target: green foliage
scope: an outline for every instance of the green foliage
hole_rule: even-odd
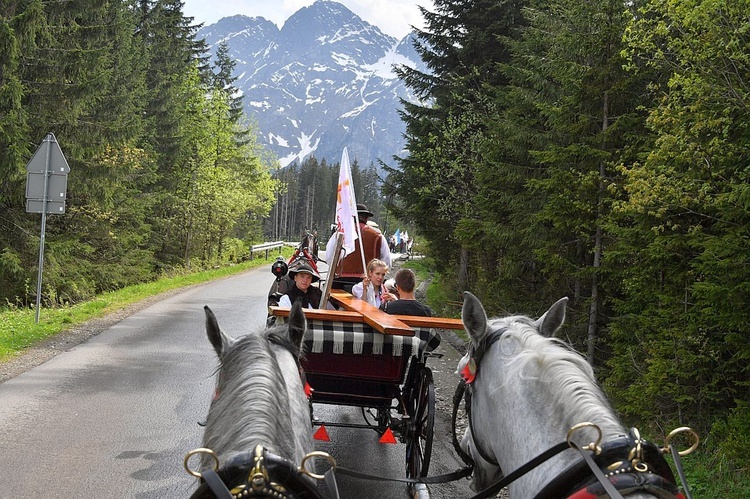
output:
[[[728,461],[730,469],[748,471],[747,457],[750,452],[750,402],[746,400],[737,400],[736,405],[730,412],[726,419],[717,420],[712,427],[711,434],[715,442],[712,446],[714,450],[720,449]]]
[[[40,140],[53,131],[71,168],[67,181],[66,214],[47,217],[42,301],[47,305],[82,302],[102,292],[155,279],[163,270],[190,265],[192,257],[201,265],[242,259],[243,240],[258,237],[260,223],[272,207],[275,185],[268,168],[274,161],[258,145],[254,128],[243,123],[240,102],[232,89],[231,60],[219,58],[217,75],[210,76],[203,41],[195,38],[196,29],[182,14],[182,1],[148,1],[100,2],[92,0],[59,3],[31,1],[3,5],[0,21],[0,174],[0,301],[23,305],[35,302],[33,291],[38,269],[39,216],[24,213],[24,167]]]
[[[335,213],[340,162],[329,164],[312,156],[299,163],[295,162],[276,172],[276,201],[270,216],[265,220],[264,233],[274,240],[300,241],[306,231],[318,230],[318,241],[322,248],[330,236],[330,225],[335,219]],[[374,165],[362,168],[356,159],[350,158],[353,182],[357,203],[364,203],[375,214],[374,221],[379,221],[381,230],[385,231],[388,219],[385,207],[380,204],[381,183]]]
[[[471,14],[483,2],[439,1],[434,12],[424,12],[426,27],[417,47],[433,74],[402,68],[399,76],[424,102],[404,105],[409,153],[388,176],[397,216],[418,226],[450,291],[464,284],[481,297],[491,315],[519,311],[533,315],[564,294],[571,298],[564,334],[579,349],[586,349],[619,413],[630,423],[658,434],[679,425],[694,426],[716,446],[693,474],[703,497],[745,497],[750,472],[735,460],[747,452],[746,400],[750,399],[749,325],[750,129],[750,49],[749,2],[643,0],[626,4],[616,1],[530,0],[513,4],[497,3],[495,14],[482,22]],[[456,283],[460,251],[468,251],[468,283]]]
[[[268,263],[265,259],[256,259],[240,264],[211,269],[203,272],[190,272],[183,268],[175,269],[154,282],[139,284],[125,287],[115,291],[100,294],[86,301],[49,309],[45,308],[41,310],[39,323],[35,323],[36,312],[29,308],[20,308],[13,306],[0,307],[0,362],[13,357],[31,345],[94,318],[102,317],[145,299],[168,291],[209,281],[243,272]],[[285,249],[283,253],[286,257],[291,256],[291,250]]]

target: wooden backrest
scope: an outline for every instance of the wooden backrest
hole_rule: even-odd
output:
[[[383,334],[393,334],[409,336],[414,336],[414,328],[432,328],[458,330],[464,330],[461,319],[438,317],[433,317],[398,315],[390,315],[374,307],[365,301],[357,298],[344,290],[331,290],[330,299],[344,310],[304,309],[305,316],[311,319],[338,322],[363,322]],[[288,317],[290,309],[287,307],[269,306],[269,314],[279,317]]]
[[[342,290],[331,290],[331,300],[337,305],[348,311],[358,312],[362,315],[364,323],[369,324],[372,328],[385,334],[395,334],[409,336],[415,335],[413,329],[397,318],[382,311],[363,300],[355,297],[351,294]]]

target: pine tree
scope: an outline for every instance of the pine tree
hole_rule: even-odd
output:
[[[35,233],[30,220],[25,214],[25,208],[23,204],[26,172],[24,167],[34,151],[30,148],[28,114],[24,107],[24,99],[27,89],[24,83],[22,56],[33,48],[36,32],[43,26],[42,7],[39,1],[25,3],[5,4],[0,8],[0,131],[0,218],[0,290],[0,297],[12,302],[15,296],[23,296],[24,286],[28,281],[30,262],[27,258],[31,249],[30,233]]]
[[[484,85],[502,85],[506,79],[497,69],[496,64],[509,61],[508,46],[497,38],[502,35],[510,35],[513,28],[518,26],[522,2],[464,1],[441,1],[435,2],[436,12],[422,11],[428,28],[418,33],[417,49],[430,71],[426,74],[403,66],[399,70],[399,75],[410,89],[422,100],[421,104],[404,103],[402,118],[406,125],[407,157],[398,159],[399,169],[389,168],[386,195],[396,192],[406,203],[393,203],[394,214],[403,221],[414,224],[433,247],[440,250],[439,262],[451,269],[458,262],[461,249],[471,248],[478,239],[472,230],[476,225],[474,199],[477,171],[484,162],[481,150],[475,147],[485,132],[481,117],[492,112],[484,95]]]
[[[236,63],[229,55],[229,47],[227,41],[222,41],[218,46],[215,57],[216,61],[214,65],[215,70],[212,87],[221,90],[227,94],[230,106],[230,118],[234,124],[240,124],[244,117],[243,102],[243,98],[239,90],[234,84],[237,79],[233,74]]]
[[[201,58],[205,56],[205,42],[195,39],[196,28],[182,13],[182,2],[178,0],[140,0],[138,33],[144,44],[148,69],[146,82],[145,113],[148,117],[141,147],[153,155],[153,160],[157,167],[157,181],[151,191],[158,204],[154,214],[155,229],[150,245],[156,249],[156,256],[163,263],[169,265],[179,264],[184,259],[184,245],[177,231],[185,214],[177,193],[182,187],[179,183],[185,178],[179,172],[196,161],[196,144],[186,140],[187,125],[191,120],[191,99],[182,94],[184,81],[194,81],[192,76],[195,69],[200,72]],[[201,74],[198,86],[210,78]]]

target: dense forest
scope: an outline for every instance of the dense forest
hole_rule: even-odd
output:
[[[65,215],[51,215],[46,218],[42,301],[48,305],[79,302],[101,292],[154,279],[166,273],[190,271],[247,258],[249,245],[273,238],[295,240],[305,228],[328,226],[333,219],[338,165],[318,164],[314,158],[279,172],[278,161],[258,145],[258,130],[247,121],[226,45],[220,45],[212,59],[203,40],[195,38],[198,27],[182,14],[182,1],[127,0],[27,1],[0,3],[0,267],[0,304],[22,307],[35,302],[41,215],[25,211],[26,164],[47,134],[53,132],[69,164]],[[363,181],[358,189],[379,208],[379,180],[370,169],[364,172],[375,184]],[[353,175],[361,173],[355,158]]]
[[[280,187],[277,191],[275,203],[265,223],[264,232],[267,238],[272,240],[299,241],[306,231],[318,230],[318,243],[322,247],[328,239],[335,216],[336,202],[340,162],[329,163],[324,159],[319,161],[314,157],[309,157],[300,164],[294,163],[273,173]],[[375,216],[373,219],[383,231],[394,232],[388,225],[387,203],[381,197],[382,186],[384,182],[374,164],[362,169],[356,159],[351,164],[352,181],[357,202],[365,204]]]
[[[391,170],[386,188],[405,201],[396,214],[417,227],[446,276],[453,276],[455,290],[469,289],[481,297],[492,313],[519,312],[538,314],[561,296],[570,297],[567,338],[589,358],[619,411],[631,422],[657,434],[687,424],[710,436],[706,445],[725,451],[716,469],[747,471],[750,448],[750,22],[748,0],[590,0],[518,0],[435,0],[434,12],[423,10],[427,26],[418,35],[418,49],[431,74],[400,67],[400,76],[427,104],[403,104],[409,153]]]
[[[358,199],[374,210],[382,227],[389,216],[418,230],[422,250],[434,258],[440,276],[456,293],[468,288],[482,299],[491,314],[515,312],[538,314],[563,295],[570,298],[565,337],[589,357],[615,406],[628,422],[656,434],[687,424],[707,436],[706,446],[721,453],[721,468],[746,473],[750,448],[750,104],[750,0],[507,0],[434,0],[434,10],[422,10],[427,25],[418,34],[417,48],[431,73],[401,67],[396,70],[421,103],[402,102],[408,153],[395,158],[382,180],[373,166],[352,168]],[[46,134],[55,133],[70,166],[66,214],[47,217],[43,299],[48,304],[78,302],[101,292],[175,272],[242,259],[253,242],[295,238],[314,228],[326,235],[332,217],[338,165],[312,158],[284,169],[258,145],[257,130],[245,120],[225,46],[212,59],[178,0],[19,0],[0,3],[0,300],[6,306],[26,306],[34,300],[41,216],[24,212],[25,165]]]

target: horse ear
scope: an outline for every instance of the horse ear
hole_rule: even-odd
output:
[[[204,306],[204,310],[206,317],[206,329],[208,338],[215,350],[220,359],[223,354],[231,344],[232,340],[221,332],[217,319],[211,310],[208,306]]]
[[[534,324],[539,332],[546,337],[552,337],[557,332],[564,322],[566,313],[566,306],[568,299],[567,297],[563,297],[553,304]]]
[[[290,311],[288,325],[288,331],[289,337],[293,344],[299,349],[306,329],[306,321],[301,302],[302,301],[296,300],[292,306]]]
[[[485,310],[478,298],[468,291],[465,291],[462,312],[462,321],[465,329],[474,343],[479,343],[487,333],[487,318]]]

